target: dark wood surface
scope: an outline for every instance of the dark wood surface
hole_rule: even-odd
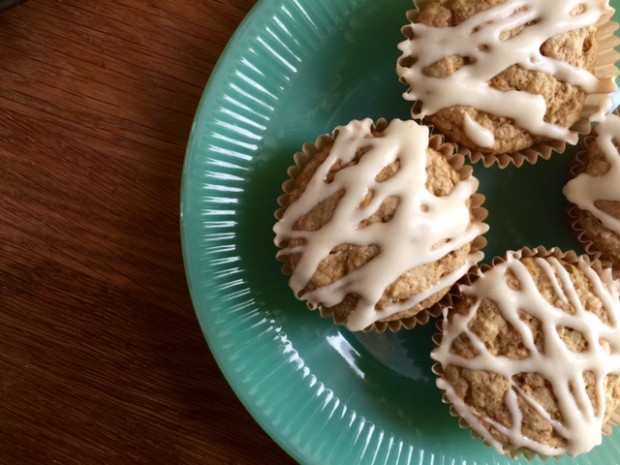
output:
[[[0,15],[0,465],[191,464],[294,464],[260,428],[233,395],[208,350],[194,314],[184,276],[179,235],[178,206],[184,150],[197,103],[214,64],[237,25],[255,2],[251,0],[30,0]]]

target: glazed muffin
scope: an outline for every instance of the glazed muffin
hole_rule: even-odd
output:
[[[613,113],[595,128],[595,135],[586,139],[585,146],[576,156],[571,172],[572,178],[563,189],[564,194],[569,202],[568,214],[572,226],[584,248],[592,255],[606,262],[610,262],[616,273],[620,271],[620,155],[618,148],[620,141],[620,117]]]
[[[540,249],[508,252],[505,258],[470,275],[460,287],[461,296],[453,310],[446,312],[432,357],[436,362],[437,386],[444,391],[444,400],[452,406],[452,412],[461,418],[462,423],[499,452],[515,457],[523,453],[530,458],[535,455],[544,457],[583,454],[602,442],[602,433],[610,434],[610,423],[617,423],[615,412],[620,403],[620,283],[612,278],[611,270],[574,253],[564,254],[557,250]]]
[[[439,137],[429,138],[429,129],[412,121],[380,121],[375,125],[369,118],[336,128],[332,136],[321,136],[315,144],[307,144],[295,157],[295,165],[289,171],[290,179],[283,185],[284,195],[278,200],[281,207],[276,213],[275,244],[281,248],[276,257],[283,262],[283,272],[290,275],[289,283],[297,298],[307,301],[310,308],[319,308],[322,315],[355,331],[409,328],[428,321],[429,315],[441,312],[436,306],[451,286],[482,258],[481,248],[485,243],[481,235],[489,228],[482,222],[487,213],[481,206],[483,197],[475,193],[478,185],[470,167],[463,166],[464,158]]]
[[[579,132],[589,132],[589,119],[599,119],[608,102],[606,95],[616,89],[614,78],[618,72],[614,65],[617,55],[614,49],[617,42],[613,35],[616,25],[610,21],[613,10],[602,1],[564,0],[549,2],[525,2],[513,0],[418,0],[417,9],[407,13],[411,23],[403,28],[406,40],[399,44],[402,54],[398,62],[397,71],[401,81],[409,86],[404,99],[416,101],[411,114],[416,118],[421,118],[454,141],[470,149],[474,162],[482,158],[486,166],[497,162],[501,166],[535,161],[539,155],[548,158],[553,151],[563,151],[565,143],[576,144]]]

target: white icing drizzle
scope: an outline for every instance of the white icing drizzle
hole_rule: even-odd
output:
[[[323,305],[329,308],[339,303],[349,294],[360,296],[357,306],[347,319],[347,327],[352,331],[362,330],[378,320],[408,309],[433,294],[449,287],[483,256],[480,252],[470,254],[462,267],[408,300],[381,310],[375,308],[387,287],[398,279],[404,273],[421,265],[433,262],[462,247],[487,230],[487,225],[471,221],[468,201],[477,188],[479,182],[473,177],[459,181],[449,195],[438,198],[426,189],[426,167],[429,129],[412,121],[393,120],[381,137],[373,138],[371,132],[372,120],[364,119],[336,129],[337,136],[329,155],[316,171],[303,194],[289,206],[274,227],[276,245],[293,238],[303,238],[306,242],[300,246],[284,248],[278,252],[278,257],[301,252],[301,258],[288,282],[297,296],[308,301],[311,306]],[[324,258],[339,244],[367,245],[376,244],[381,252],[366,264],[330,285],[300,295]],[[294,224],[320,202],[344,189],[345,193],[336,208],[330,221],[317,231],[294,230]],[[391,220],[385,223],[378,222],[362,228],[359,223],[372,215],[388,197],[398,197],[400,202]],[[361,148],[369,149],[358,162],[337,172],[331,184],[325,181],[332,166],[339,160],[343,165],[349,163]],[[384,182],[377,182],[376,177],[384,168],[396,160],[400,160],[400,170]],[[360,207],[371,190],[374,194],[368,205]]]
[[[467,315],[455,314],[449,320],[444,312],[443,335],[440,346],[433,351],[432,357],[444,367],[451,366],[498,373],[511,383],[504,402],[512,418],[512,425],[506,426],[484,416],[468,405],[456,393],[454,388],[443,378],[438,378],[437,385],[445,392],[448,399],[469,425],[501,454],[503,446],[489,431],[490,425],[508,439],[512,449],[526,448],[544,456],[555,456],[567,453],[574,455],[584,453],[601,443],[604,418],[606,411],[606,377],[610,374],[620,374],[620,329],[618,320],[620,309],[620,282],[612,279],[611,274],[606,272],[602,277],[583,262],[578,265],[590,282],[592,290],[600,300],[610,319],[608,325],[586,308],[580,300],[569,273],[556,258],[534,258],[550,281],[563,302],[568,303],[575,309],[575,314],[569,314],[549,303],[539,291],[533,278],[514,252],[508,252],[506,261],[485,272],[470,286],[461,286],[461,292],[476,299]],[[504,356],[494,356],[468,327],[483,300],[495,302],[502,316],[520,335],[529,355],[522,359],[511,359]],[[518,403],[519,398],[535,409],[567,442],[566,448],[555,448],[538,442],[533,438],[526,437],[522,431],[523,416]],[[513,376],[521,373],[536,373],[548,380],[557,399],[562,421],[557,421],[533,398],[529,396],[514,383]],[[579,353],[572,352],[563,341],[558,332],[559,327],[571,328],[581,333],[587,342],[587,351]],[[544,337],[543,352],[537,349],[532,331],[519,317],[520,310],[528,313],[540,321]],[[471,359],[464,358],[450,351],[454,340],[465,333],[479,354]],[[587,394],[584,375],[587,371],[595,375],[596,413]],[[521,284],[521,290],[511,289],[505,277],[511,271]],[[610,343],[607,350],[601,343],[602,339]]]
[[[584,172],[571,180],[564,186],[563,192],[567,199],[584,211],[588,211],[602,222],[604,226],[620,235],[620,220],[608,214],[596,207],[595,202],[601,200],[620,201],[620,155],[614,144],[614,140],[620,144],[620,118],[612,113],[606,117],[604,121],[598,124],[596,128],[597,134],[596,143],[610,167],[609,171],[603,175],[593,176]]]
[[[465,114],[464,123],[464,129],[466,134],[472,142],[481,147],[488,148],[493,146],[495,141],[494,135],[492,131],[482,126],[468,114]]]
[[[558,0],[554,1],[506,0],[505,2],[475,14],[455,27],[435,28],[417,22],[411,25],[415,36],[400,43],[398,48],[403,52],[402,57],[415,56],[418,60],[409,67],[397,66],[398,74],[412,87],[403,95],[406,100],[419,100],[423,103],[421,111],[413,116],[420,118],[451,106],[466,105],[488,113],[513,119],[517,125],[531,133],[553,139],[576,143],[579,135],[570,129],[545,122],[546,104],[542,96],[515,90],[504,92],[491,88],[489,83],[494,77],[516,63],[527,69],[552,75],[560,80],[582,88],[588,93],[609,92],[616,88],[612,78],[599,79],[586,70],[542,55],[540,49],[544,42],[555,35],[596,24],[604,13],[613,11],[606,0]],[[424,69],[445,57],[453,55],[472,58],[476,61],[463,67],[445,78],[437,78],[425,75]],[[500,40],[501,34],[527,24],[521,32],[508,40]],[[570,15],[571,11],[580,4],[585,6],[585,11],[578,15]]]

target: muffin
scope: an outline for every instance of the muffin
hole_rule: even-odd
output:
[[[594,135],[586,139],[584,149],[578,152],[571,170],[572,179],[565,185],[563,191],[569,203],[568,213],[571,224],[580,241],[591,255],[611,264],[616,272],[620,271],[620,156],[618,149],[620,140],[620,117],[612,113],[601,123],[597,125]]]
[[[579,133],[589,133],[589,120],[599,119],[609,105],[607,94],[617,89],[613,78],[619,73],[614,65],[617,58],[614,48],[617,42],[613,35],[616,25],[610,21],[613,10],[607,3],[596,0],[560,0],[552,2],[527,2],[512,0],[417,0],[416,9],[407,13],[411,23],[402,29],[407,39],[399,44],[402,54],[398,61],[397,72],[401,81],[409,86],[403,97],[416,102],[412,110],[413,118],[421,118],[454,141],[470,150],[473,161],[483,159],[485,167],[497,163],[503,167],[511,163],[519,166],[526,160],[533,163],[539,156],[548,158],[553,151],[563,151],[566,143],[576,144]]]
[[[583,454],[602,442],[602,433],[609,434],[620,400],[620,282],[612,278],[611,270],[574,253],[563,254],[557,249],[540,249],[507,253],[505,259],[494,261],[494,265],[468,275],[459,289],[461,294],[453,309],[445,312],[440,334],[435,341],[437,345],[431,355],[436,362],[437,386],[444,391],[444,401],[452,405],[452,413],[460,417],[462,426],[469,428],[497,451],[513,457],[524,454],[529,458],[537,455],[542,457]]]
[[[481,236],[489,228],[482,222],[487,213],[481,206],[484,198],[477,194],[478,180],[472,176],[472,169],[463,165],[465,157],[437,136],[429,139],[429,129],[412,121],[393,120],[389,125],[384,119],[375,124],[369,118],[336,128],[332,136],[322,136],[313,144],[306,144],[301,152],[295,155],[295,165],[289,169],[290,179],[283,185],[284,195],[279,198],[280,209],[276,212],[275,243],[280,249],[276,257],[283,262],[283,273],[291,275],[289,283],[297,298],[306,301],[311,309],[319,308],[323,316],[332,317],[337,324],[345,324],[351,331],[410,328],[441,312],[436,306],[452,285],[484,256],[479,249],[486,243]]]

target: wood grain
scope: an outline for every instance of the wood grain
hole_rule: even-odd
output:
[[[0,465],[17,464],[294,464],[247,414],[222,377],[202,337],[186,288],[179,238],[178,208],[180,183],[185,146],[196,106],[211,70],[234,29],[255,2],[251,0],[31,0],[0,16]]]

